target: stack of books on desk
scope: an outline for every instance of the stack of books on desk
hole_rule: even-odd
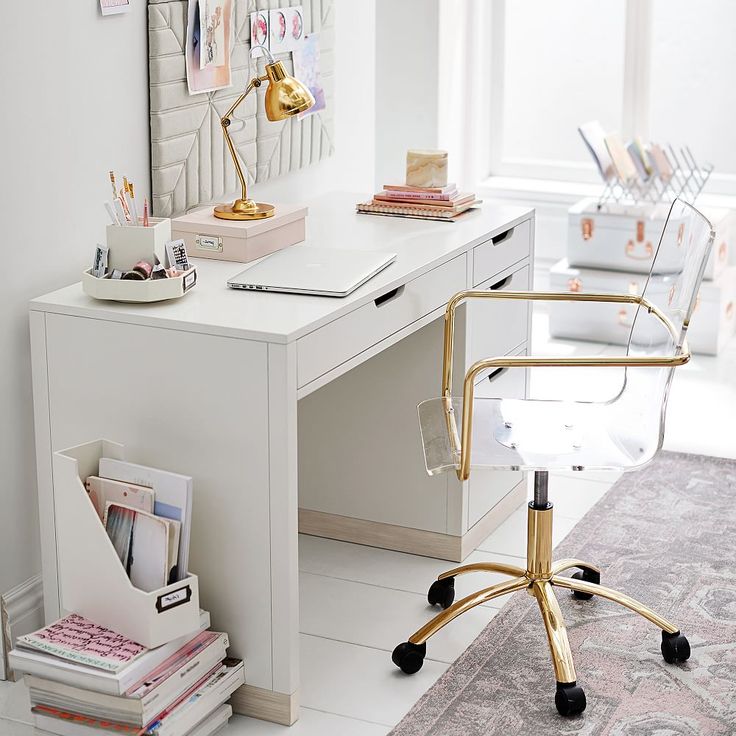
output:
[[[358,203],[355,208],[360,213],[448,221],[453,221],[464,212],[480,203],[473,193],[459,192],[455,184],[449,184],[444,187],[429,188],[400,185],[384,185],[384,190],[374,195],[372,202]]]
[[[228,634],[208,631],[210,615],[202,610],[199,630],[155,649],[147,649],[74,613],[37,632],[19,638],[10,656],[11,667],[17,672],[25,673],[36,728],[63,736],[102,736],[109,733],[139,736],[210,736],[224,727],[233,712],[227,702],[233,692],[244,683],[244,662],[226,657]]]

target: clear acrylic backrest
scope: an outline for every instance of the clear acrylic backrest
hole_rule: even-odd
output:
[[[628,354],[634,356],[674,356],[681,353],[690,319],[696,304],[698,292],[713,240],[711,223],[691,205],[676,198],[670,209],[643,294],[647,301],[658,308],[673,324],[675,336],[644,307],[637,307],[629,339]],[[620,393],[611,403],[613,425],[617,427],[618,443],[632,457],[651,458],[662,445],[664,434],[664,421],[669,388],[675,368],[667,367],[628,367],[625,372],[624,384]]]
[[[713,239],[711,223],[696,209],[680,199],[675,199],[670,208],[643,294],[646,299],[661,310],[670,320],[680,337],[674,341],[665,329],[652,330],[651,325],[656,324],[641,306],[637,309],[629,340],[629,352],[639,354],[655,353],[659,355],[676,354],[682,346],[690,319],[696,304],[698,292]]]

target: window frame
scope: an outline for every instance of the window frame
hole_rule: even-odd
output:
[[[504,126],[505,92],[506,0],[490,0],[485,18],[479,19],[486,29],[490,25],[491,54],[479,46],[469,52],[480,65],[493,103],[484,117],[481,110],[474,113],[486,118],[478,124],[478,129],[490,131],[490,141],[484,163],[478,166],[476,172],[478,180],[486,182],[496,179],[544,180],[576,184],[601,184],[600,177],[593,162],[585,163],[569,160],[518,158],[504,156]],[[652,0],[625,0],[625,31],[622,135],[626,140],[638,135],[647,140],[650,136]],[[725,173],[715,170],[704,191],[713,194],[736,195],[736,173]]]

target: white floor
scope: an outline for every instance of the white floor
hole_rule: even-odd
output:
[[[377,736],[388,732],[481,631],[503,604],[495,602],[463,615],[432,639],[423,669],[412,677],[403,676],[390,661],[390,650],[435,613],[426,605],[426,588],[438,572],[449,566],[447,562],[306,536],[300,539],[302,709],[300,719],[291,729],[241,717],[233,717],[225,736],[289,734],[295,736]],[[665,449],[736,457],[731,415],[736,407],[736,338],[718,358],[699,356],[676,373],[670,398]],[[601,473],[579,474],[552,475],[549,489],[556,507],[555,544],[562,540],[615,480],[615,475]],[[612,373],[605,369],[572,371],[541,369],[532,375],[532,392],[535,397],[601,398],[610,396]],[[525,509],[521,507],[481,544],[470,560],[502,560],[525,565]],[[27,736],[39,732],[31,727],[26,693],[23,684],[0,683],[0,735]],[[548,340],[546,315],[539,313],[534,320],[535,354],[613,354],[622,348],[604,345]],[[479,577],[458,578],[458,596],[478,585]]]

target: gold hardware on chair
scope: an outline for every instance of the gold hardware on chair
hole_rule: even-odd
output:
[[[569,291],[575,293],[582,291],[582,281],[578,278],[574,277],[574,278],[569,279],[567,283]]]
[[[724,263],[727,259],[728,251],[728,247],[726,241],[723,241],[720,245],[718,251],[718,258],[719,262]]]
[[[581,218],[581,227],[583,240],[587,241],[592,239],[594,230],[594,220],[591,218]]]
[[[637,250],[635,242],[632,240],[628,240],[625,250],[626,256],[635,260],[648,260],[652,258],[654,253],[654,249],[651,242],[646,242],[643,247],[645,253],[641,255],[637,254]]]

